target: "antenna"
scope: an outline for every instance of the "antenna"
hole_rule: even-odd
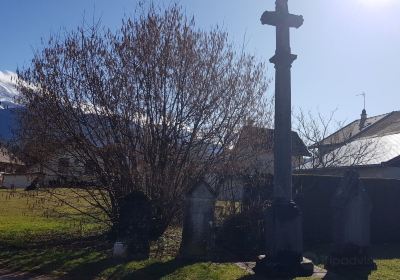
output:
[[[362,94],[355,95],[358,96],[363,96],[363,99],[364,103],[362,104],[364,104],[363,108],[365,111],[366,103],[366,93],[364,92],[360,93]]]

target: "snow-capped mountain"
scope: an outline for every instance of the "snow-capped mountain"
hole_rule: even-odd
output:
[[[16,73],[9,71],[0,71],[0,142],[5,142],[9,141],[14,138],[14,133],[19,126],[18,117],[18,113],[23,107],[17,104],[16,98],[20,95],[16,87],[17,76]]]
[[[0,71],[0,109],[11,108],[19,107],[18,103],[16,101],[17,96],[18,98],[19,93],[16,87],[17,75],[16,73],[9,71]]]

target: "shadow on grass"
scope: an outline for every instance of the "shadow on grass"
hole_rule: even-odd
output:
[[[343,274],[339,274],[331,272],[328,272],[322,279],[325,280],[368,280],[369,274],[369,273],[363,274],[365,273],[361,273],[358,271],[352,271],[354,272],[349,271],[348,273]],[[279,278],[280,279],[274,278],[267,278],[259,276],[253,275],[249,275],[242,277],[238,280],[268,280],[266,279],[273,280],[289,280],[300,279],[298,280],[305,279],[312,279],[312,280],[316,279],[320,279],[322,278],[311,278],[313,277],[307,278],[285,278],[287,279]]]
[[[375,260],[380,259],[400,259],[400,243],[392,243],[388,244],[372,244],[369,249],[369,253]],[[315,264],[324,264],[331,250],[331,244],[317,244],[313,245],[309,245],[305,247],[305,254],[310,253],[311,258]],[[317,257],[313,260],[312,257]]]
[[[101,260],[105,258],[104,253],[99,252],[95,252],[87,248],[83,248],[80,250],[68,250],[60,248],[49,249],[41,250],[37,249],[27,250],[4,251],[0,253],[1,259],[0,266],[12,271],[25,271],[34,274],[40,274],[56,275],[63,274],[62,271],[68,270],[68,267],[73,268],[80,265],[80,264],[93,262],[97,260]],[[80,279],[84,279],[82,276]]]
[[[85,252],[80,252],[73,255],[74,256],[68,255],[49,255],[45,253],[36,254],[32,254],[29,256],[21,256],[14,260],[18,263],[20,267],[16,267],[16,269],[20,269],[27,270],[27,267],[30,272],[37,274],[50,274],[56,271],[60,268],[62,268],[65,263],[73,258],[74,259],[85,257],[88,254]]]
[[[188,265],[194,264],[190,262],[186,262],[179,260],[174,259],[169,261],[163,262],[156,262],[134,271],[127,272],[121,269],[117,269],[110,277],[110,279],[118,279],[127,280],[132,279],[151,280],[155,280],[171,274],[177,270]]]
[[[94,250],[90,247],[74,248],[76,249],[58,247],[49,249],[20,249],[8,248],[0,251],[0,266],[6,268],[11,271],[25,271],[37,275],[47,274],[65,279],[94,279],[101,276],[105,276],[109,279],[159,279],[176,271],[176,270],[192,263],[186,262],[179,260],[160,261],[152,259],[139,262],[129,262],[122,260],[117,260],[109,257],[109,251]]]
[[[368,275],[363,276],[351,274],[345,275],[341,275],[329,273],[323,278],[321,279],[326,280],[368,280]],[[280,279],[274,278],[269,278],[261,277],[254,275],[249,275],[241,278],[238,280],[285,280],[289,280],[300,279],[298,280],[305,279],[310,279],[314,280],[319,278],[289,278],[285,279],[279,278]]]
[[[323,279],[326,280],[368,280],[371,270],[362,270],[356,269],[354,270],[349,270],[345,272],[336,272],[328,271],[326,275]]]
[[[241,280],[263,280],[267,279],[265,277],[261,277],[256,275],[248,275],[244,276],[238,279]]]
[[[67,274],[62,278],[65,279],[96,279],[99,275],[100,277],[101,273],[110,268],[115,267],[121,265],[121,262],[113,259],[106,258],[96,261],[90,262],[79,265],[67,272]]]

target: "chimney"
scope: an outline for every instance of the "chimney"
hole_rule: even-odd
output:
[[[361,114],[361,118],[359,124],[359,128],[360,132],[365,126],[365,123],[367,118],[367,114],[365,109],[363,109]]]
[[[255,123],[255,122],[252,118],[248,118],[246,121],[246,125],[250,127],[253,127]]]

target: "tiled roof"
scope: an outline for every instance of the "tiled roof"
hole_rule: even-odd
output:
[[[390,113],[369,118],[365,121],[365,128],[359,129],[360,120],[357,120],[323,140],[321,145],[327,145],[333,148],[323,155],[323,160],[324,164],[331,163],[336,167],[356,166],[377,165],[383,164],[393,166],[400,166],[400,111],[395,111]],[[312,168],[313,162],[306,163],[305,168]],[[317,144],[315,147],[319,148]]]
[[[390,117],[394,113],[387,113],[389,114],[384,114],[372,117],[366,119],[364,126],[360,130],[360,119],[356,120],[322,140],[319,144],[326,145],[330,145],[343,143],[351,139],[359,138],[360,137],[374,127],[378,123],[386,118]]]
[[[0,147],[0,163],[20,165],[24,165],[20,160],[13,156],[12,155],[8,150],[2,147],[1,149]]]
[[[338,148],[327,154],[325,161],[329,163],[330,157],[335,157],[335,167],[354,166],[377,165],[386,163],[396,158],[400,157],[400,133],[395,134],[390,134],[379,137],[367,137],[358,139],[348,143]]]
[[[268,150],[273,150],[274,129],[269,129],[261,127],[251,126],[245,126],[242,130],[239,138],[238,145],[245,145],[249,143],[255,144]],[[309,156],[310,154],[306,147],[304,143],[296,132],[292,131],[291,139],[292,141],[292,156]]]
[[[400,111],[396,111],[386,115],[388,116],[386,117],[369,128],[369,129],[362,132],[359,137],[378,137],[385,136],[387,135],[400,133]]]

